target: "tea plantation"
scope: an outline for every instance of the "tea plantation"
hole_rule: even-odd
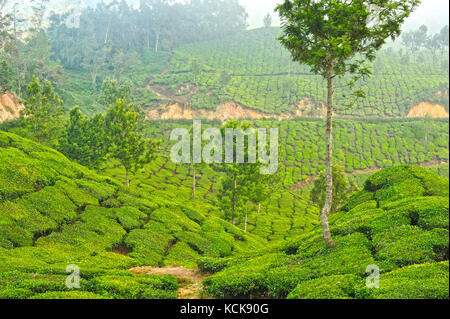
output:
[[[213,110],[221,103],[233,101],[247,108],[271,114],[296,114],[296,108],[301,101],[311,101],[311,107],[303,110],[301,116],[313,118],[322,116],[322,105],[326,100],[326,84],[320,76],[312,74],[307,67],[292,61],[290,54],[283,48],[278,40],[281,30],[275,27],[245,31],[213,41],[194,43],[177,47],[170,53],[165,51],[155,53],[151,50],[145,50],[139,54],[139,59],[124,70],[121,81],[130,80],[134,87],[135,102],[143,106],[160,107],[168,102],[181,100],[185,106],[194,109],[208,109]],[[335,95],[337,115],[343,117],[362,118],[401,118],[406,116],[411,108],[424,101],[443,105],[448,113],[448,69],[435,61],[431,56],[425,55],[419,60],[413,61],[403,50],[390,48],[380,52],[372,66],[372,76],[357,83],[357,88],[363,88],[368,98],[358,100],[352,107],[347,106],[352,99],[346,85],[348,78],[336,79],[336,86],[340,91]],[[66,110],[79,105],[84,113],[91,115],[106,109],[101,102],[101,77],[97,81],[95,88],[92,87],[91,76],[88,71],[67,69],[65,80],[58,85],[58,92],[65,102]],[[105,70],[102,78],[115,76],[110,70]],[[164,96],[157,95],[157,91]]]
[[[132,267],[144,265],[149,266],[182,265],[188,268],[195,268],[198,257],[228,257],[251,249],[262,248],[266,243],[265,239],[247,233],[218,217],[213,206],[193,204],[180,197],[164,195],[172,192],[158,191],[150,185],[139,185],[126,190],[113,178],[101,176],[77,164],[71,162],[58,152],[10,133],[0,132],[0,298],[173,298],[177,297],[178,283],[172,276],[154,275],[134,275],[126,270]],[[81,276],[81,290],[69,290],[65,284],[67,266],[73,264],[79,267]]]
[[[168,72],[154,77],[151,84],[178,90],[178,94],[183,95],[181,88],[186,83],[194,84],[200,89],[190,100],[190,106],[194,108],[214,108],[221,102],[234,101],[252,109],[277,114],[285,112],[293,112],[293,108],[304,98],[309,98],[317,105],[303,115],[314,117],[321,116],[321,109],[317,106],[326,101],[326,84],[320,76],[312,74],[307,67],[292,61],[290,54],[283,48],[277,39],[281,32],[279,28],[263,28],[239,33],[224,39],[186,45],[175,49]],[[337,114],[342,116],[365,117],[404,117],[412,107],[424,101],[430,101],[444,105],[448,111],[448,84],[448,70],[438,65],[429,57],[425,57],[420,61],[412,61],[400,51],[391,48],[381,52],[372,66],[373,75],[365,81],[361,81],[358,86],[364,88],[367,98],[359,101],[351,108],[347,108],[350,98],[349,91],[344,88],[348,79],[337,79],[336,87],[344,91],[344,95],[336,94]]]
[[[319,211],[317,207],[294,192],[282,188],[264,202],[260,213],[250,212],[248,232],[243,231],[243,220],[238,220],[237,227],[224,220],[216,204],[220,175],[209,167],[201,167],[197,176],[196,200],[192,199],[192,168],[186,165],[174,165],[162,151],[158,158],[134,174],[129,190],[123,186],[124,171],[112,162],[98,174],[68,160],[58,152],[10,133],[0,131],[0,298],[176,298],[179,285],[177,278],[167,275],[136,275],[127,270],[141,265],[161,267],[177,265],[214,274],[204,280],[204,295],[214,297],[341,298],[448,298],[448,180],[427,169],[413,166],[397,166],[380,171],[366,181],[362,190],[354,195],[330,221],[331,229],[338,246],[333,249],[326,249],[319,227]],[[369,289],[365,286],[366,266],[376,264],[381,270],[381,289]],[[80,289],[69,289],[66,285],[68,265],[79,266],[81,278]],[[157,134],[163,134],[165,124],[161,124]]]
[[[448,197],[449,189],[448,181],[427,169],[411,166],[396,166],[379,172],[370,177],[365,183],[364,189],[352,196],[341,211],[330,218],[331,231],[336,241],[336,247],[332,249],[327,248],[321,236],[321,230],[317,228],[286,243],[237,258],[217,259],[205,258],[200,261],[201,269],[216,273],[204,280],[204,287],[209,294],[219,298],[229,297],[314,298],[438,298],[447,299],[449,295],[449,265],[448,261],[449,241]],[[379,289],[371,289],[366,286],[367,268],[373,264],[380,270]]]

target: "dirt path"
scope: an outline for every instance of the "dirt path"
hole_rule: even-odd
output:
[[[202,281],[208,276],[201,273],[197,270],[193,270],[189,269],[179,266],[173,266],[161,268],[146,266],[129,269],[133,274],[152,274],[171,275],[179,280],[178,299],[201,299]]]

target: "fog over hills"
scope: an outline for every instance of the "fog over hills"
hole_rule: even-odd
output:
[[[405,29],[414,29],[423,24],[426,24],[432,33],[437,32],[445,25],[449,23],[449,0],[423,0],[420,6],[405,23]],[[267,13],[271,13],[275,24],[279,24],[278,16],[276,12],[272,12],[276,5],[283,2],[283,0],[239,0],[239,3],[245,7],[249,15],[249,24],[251,28],[261,27],[263,18]]]
[[[423,0],[420,6],[405,23],[404,29],[415,29],[423,24],[427,25],[432,33],[438,32],[443,26],[449,24],[449,0]],[[279,20],[278,15],[274,10],[277,4],[282,3],[284,0],[238,0],[241,5],[245,7],[249,16],[248,20],[249,28],[257,28],[261,27],[264,16],[268,13],[272,15],[274,25],[279,25]],[[80,4],[83,6],[95,6],[101,0],[50,0],[48,7],[51,11],[62,11]],[[31,0],[25,0],[20,2],[20,6],[29,9],[31,6]],[[127,2],[139,6],[139,0],[128,0]],[[185,2],[188,0],[177,0],[174,2]],[[102,0],[107,4],[112,0]],[[17,1],[10,1],[12,3]]]

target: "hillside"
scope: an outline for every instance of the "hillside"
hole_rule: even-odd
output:
[[[381,120],[375,121],[338,119],[335,123],[334,146],[335,160],[343,166],[347,174],[362,174],[372,172],[395,165],[407,164],[429,166],[438,166],[442,164],[448,164],[448,121],[442,120],[437,120],[426,122],[417,119],[403,120]],[[324,169],[325,149],[324,129],[323,122],[319,120],[301,119],[284,121],[268,120],[253,120],[254,127],[279,128],[279,166],[278,171],[281,177],[284,188],[294,190],[299,185],[309,181],[316,176]],[[172,129],[179,127],[190,129],[192,122],[186,121],[171,121],[150,121],[151,128],[147,129],[147,136],[164,141],[159,154],[168,159],[170,152],[169,134]],[[172,174],[176,174],[175,166],[169,162],[166,167]],[[205,128],[217,124],[212,121],[201,121]],[[205,188],[209,189],[214,182],[205,182]],[[184,174],[180,179],[185,179]]]
[[[136,276],[124,270],[138,266],[169,266],[175,264],[195,269],[197,258],[204,256],[217,257],[226,257],[249,249],[262,248],[266,241],[259,237],[248,234],[210,213],[207,205],[203,205],[203,210],[197,210],[183,200],[165,196],[165,192],[153,192],[150,186],[126,190],[113,178],[101,176],[77,164],[72,163],[56,151],[9,133],[0,132],[0,298],[35,298],[90,297],[136,298],[173,298],[177,296],[178,283],[173,277],[153,275]],[[77,264],[82,274],[81,290],[69,292],[65,285],[66,267],[70,264]]]
[[[181,299],[152,302],[167,314],[221,317],[231,313],[282,318],[278,311],[306,304],[298,299],[449,299],[449,186],[449,21],[435,21],[443,26],[433,27],[436,12],[423,13],[431,25],[411,25],[424,0],[365,1],[291,0],[252,7],[246,0],[124,0],[118,1],[82,0],[69,4],[61,0],[34,0],[22,3],[0,0],[0,299],[116,299],[142,299],[147,307],[152,299]],[[247,17],[261,13],[260,28],[249,29]],[[267,299],[292,299],[288,303],[272,302]],[[228,304],[220,299],[242,300]]]
[[[278,230],[283,236],[268,236],[274,242],[267,246],[262,224],[257,223],[251,233],[246,233],[222,219],[214,206],[205,181],[214,181],[213,175],[199,177],[199,196],[203,197],[201,201],[191,200],[187,168],[177,167],[175,176],[170,171],[170,163],[162,158],[136,175],[129,191],[124,189],[118,179],[122,177],[118,169],[110,168],[103,172],[110,177],[102,176],[68,160],[56,151],[9,133],[0,132],[1,157],[0,176],[0,297],[5,298],[176,298],[182,281],[176,280],[179,270],[157,268],[175,265],[190,269],[198,268],[207,273],[216,273],[204,280],[205,294],[216,297],[289,297],[416,298],[421,297],[448,298],[448,181],[430,170],[413,166],[398,166],[376,173],[366,181],[364,189],[352,197],[339,213],[331,217],[332,232],[338,244],[334,250],[326,250],[315,221],[307,228],[295,223],[289,227],[303,231],[290,233],[282,228]],[[381,267],[382,289],[374,291],[363,288],[365,269],[370,263]],[[82,279],[80,290],[68,290],[65,284],[68,264],[78,265]],[[281,213],[261,214],[269,223],[287,226]],[[292,201],[292,197],[277,203],[303,203],[300,199]],[[303,223],[307,220],[302,213],[297,219]],[[131,273],[128,269],[142,266],[147,268],[137,268]],[[310,217],[318,220],[317,212]],[[311,204],[304,202],[307,210]]]
[[[323,113],[323,105],[326,100],[326,84],[320,76],[312,74],[307,67],[292,61],[289,53],[283,48],[277,39],[280,34],[280,28],[264,28],[243,32],[223,39],[181,46],[175,50],[168,69],[164,74],[156,76],[150,83],[150,89],[170,97],[168,102],[184,102],[185,107],[191,109],[214,109],[221,103],[234,102],[248,109],[291,118],[295,116],[320,117]],[[337,114],[342,116],[363,117],[406,117],[411,109],[422,102],[427,101],[443,104],[447,114],[440,115],[448,119],[448,72],[436,65],[430,65],[430,61],[414,62],[391,49],[379,53],[377,60],[373,64],[373,74],[368,80],[358,83],[366,92],[367,98],[357,102],[355,106],[347,108],[349,92],[344,93],[348,96],[336,95]],[[348,79],[337,79],[336,87],[344,87]],[[194,74],[194,65],[200,65],[200,73]]]
[[[299,117],[315,118],[322,117],[326,95],[326,85],[320,76],[312,74],[307,67],[292,61],[290,55],[277,40],[281,29],[273,27],[245,31],[219,39],[178,46],[171,52],[144,50],[135,63],[124,70],[122,80],[130,79],[135,87],[136,102],[146,109],[149,118],[166,120],[199,118],[224,120],[230,118],[263,119],[267,118],[292,119]],[[368,98],[356,102],[354,106],[348,107],[350,92],[345,88],[348,78],[336,79],[336,86],[344,89],[343,94],[336,94],[337,115],[342,117],[363,118],[397,118],[414,117],[423,102],[431,103],[424,112],[436,118],[448,118],[448,71],[426,55],[419,61],[414,61],[399,51],[387,49],[379,53],[377,59],[372,66],[372,76],[365,81],[358,82],[357,86],[363,88]],[[57,87],[68,108],[79,105],[87,115],[104,110],[104,106],[99,103],[101,82],[92,90],[90,75],[86,70],[75,70],[66,70],[67,78]],[[114,75],[108,71],[103,77]]]
[[[364,189],[352,197],[339,213],[330,217],[331,233],[336,239],[337,246],[332,249],[326,248],[319,227],[312,231],[276,248],[262,250],[243,257],[223,259],[207,259],[201,265],[202,270],[217,272],[203,282],[208,293],[219,298],[240,296],[238,297],[313,298],[335,298],[339,299],[356,298],[438,298],[447,299],[449,295],[449,271],[448,254],[449,248],[448,181],[425,169],[412,166],[397,166],[375,174],[366,181]],[[370,289],[366,287],[366,268],[370,265],[377,265],[380,270],[380,289]]]

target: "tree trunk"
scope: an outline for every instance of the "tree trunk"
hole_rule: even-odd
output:
[[[95,92],[96,86],[97,73],[93,71],[91,74],[92,88]]]
[[[260,213],[261,209],[261,202],[259,202],[258,205],[258,215]]]
[[[126,169],[126,183],[128,189],[129,187],[129,173],[128,168],[124,168]]]
[[[160,32],[157,32],[156,37],[155,49],[155,53],[158,53],[159,43],[160,36]]]
[[[193,199],[197,198],[196,197],[196,173],[195,164],[193,164]]]
[[[234,177],[234,188],[233,192],[232,209],[232,224],[235,225],[236,223],[236,218],[235,214],[236,206],[236,198],[237,180],[237,176],[235,172]]]
[[[107,26],[107,27],[105,35],[104,43],[105,45],[108,41],[110,26],[111,22],[109,22]]]
[[[328,92],[327,110],[326,125],[326,197],[324,206],[321,213],[321,220],[322,232],[327,246],[331,248],[335,246],[335,244],[331,237],[331,234],[329,229],[328,218],[331,210],[332,202],[333,181],[332,180],[332,130],[333,104],[333,75],[334,67],[333,62],[330,61],[327,74]]]
[[[245,215],[244,230],[246,233],[247,231],[247,226],[248,218],[248,214],[246,211]]]

